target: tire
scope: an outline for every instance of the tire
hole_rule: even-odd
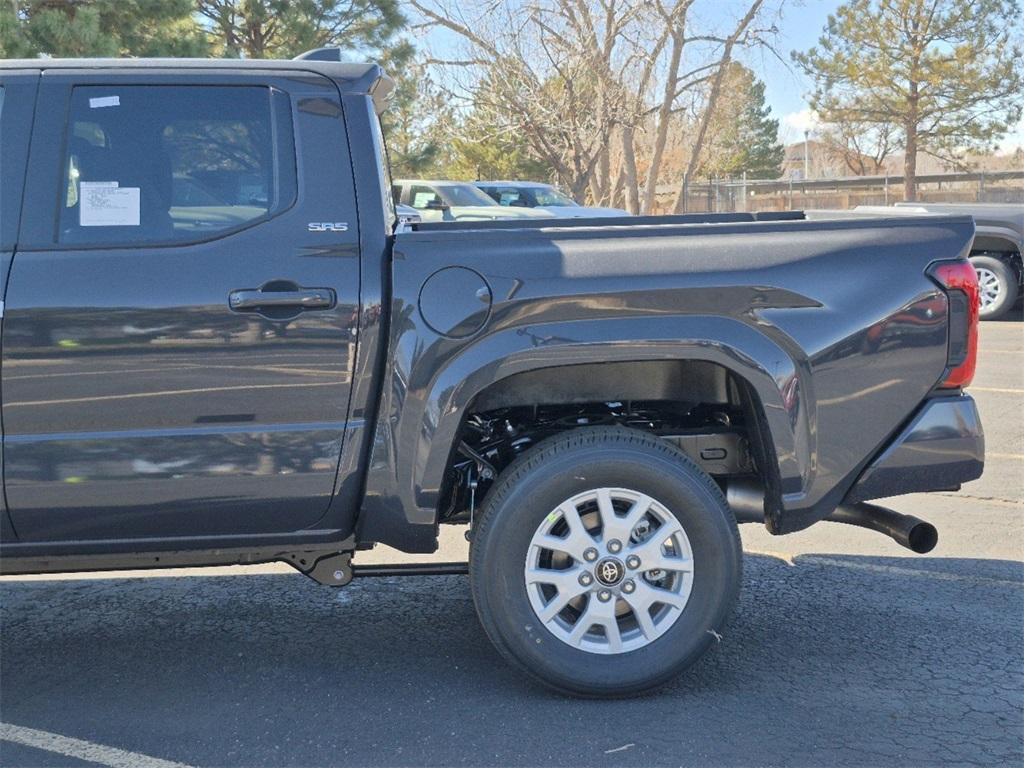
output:
[[[486,633],[505,659],[539,682],[562,693],[588,697],[618,697],[636,695],[666,683],[696,661],[720,636],[738,596],[742,573],[742,553],[736,522],[718,486],[676,447],[646,433],[618,427],[575,430],[552,438],[524,453],[503,472],[487,496],[473,531],[470,553],[470,579],[475,606]],[[565,587],[565,595],[583,592],[553,618],[542,620],[542,613],[557,609]],[[572,640],[592,608],[606,623],[588,625],[581,636]],[[555,575],[562,580],[557,588],[545,582],[527,584],[538,573]],[[549,569],[558,557],[571,573],[567,578]],[[585,528],[568,527],[574,508]],[[611,555],[616,543],[614,527],[625,544],[617,555]],[[599,550],[599,557],[578,548],[583,541]],[[615,511],[611,524],[604,525],[606,504]],[[661,570],[646,570],[640,555],[650,564],[665,564]],[[567,535],[548,550],[548,543],[557,539],[559,528]],[[575,557],[560,551],[562,547],[575,548]],[[586,571],[593,585],[583,588]]]
[[[970,257],[970,261],[977,271],[982,292],[982,304],[979,318],[986,320],[993,320],[1002,317],[1014,307],[1018,298],[1019,286],[1018,278],[1012,266],[1002,259],[987,255],[975,255]],[[986,296],[986,284],[989,288]]]

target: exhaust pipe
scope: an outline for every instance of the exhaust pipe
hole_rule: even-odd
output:
[[[883,507],[865,502],[840,505],[823,520],[861,527],[887,535],[900,545],[919,554],[925,554],[933,550],[938,540],[938,530],[931,524],[916,517],[899,513]],[[738,523],[764,522],[764,489],[754,481],[731,481],[727,487],[727,501],[735,516]]]
[[[886,508],[865,502],[856,504],[841,505],[824,519],[829,521],[848,524],[876,531],[888,536],[901,545],[919,554],[925,554],[933,550],[938,542],[938,531],[933,525],[914,516],[902,514]]]

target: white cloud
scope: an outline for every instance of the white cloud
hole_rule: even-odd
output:
[[[780,139],[787,144],[803,140],[806,131],[813,132],[817,130],[821,123],[817,113],[808,107],[797,111],[786,114],[781,118],[780,131]]]
[[[790,113],[783,117],[782,122],[784,126],[802,132],[806,130],[815,130],[820,124],[820,120],[817,113],[813,110],[809,108],[805,108],[799,111]]]

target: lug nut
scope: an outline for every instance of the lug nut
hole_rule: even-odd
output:
[[[608,590],[601,590],[598,594],[598,599],[603,602],[607,602],[611,599],[612,593]]]
[[[622,544],[617,540],[613,539],[614,540],[609,541],[607,547],[610,552],[614,554],[620,552],[622,548]]]
[[[639,557],[635,555],[631,555],[626,559],[626,563],[627,567],[634,570],[640,567],[641,561]]]
[[[622,585],[622,591],[627,594],[632,594],[635,590],[635,583],[631,580],[626,580]]]
[[[588,573],[582,573],[579,577],[579,582],[581,586],[587,587],[591,585],[593,581],[593,577]]]
[[[591,562],[597,559],[598,553],[595,548],[589,548],[584,551],[583,555],[586,560]]]

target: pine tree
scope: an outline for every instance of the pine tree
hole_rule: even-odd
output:
[[[194,7],[191,0],[17,0],[0,4],[0,58],[50,56],[61,57],[132,56],[204,56],[208,50],[206,36],[192,18]]]
[[[765,101],[765,84],[756,79],[752,70],[734,61],[729,66],[712,122],[699,171],[705,177],[738,177],[744,174],[753,179],[772,179],[781,177],[784,148],[778,139],[779,121],[771,117],[771,109]]]
[[[825,124],[859,123],[897,127],[899,145],[904,151],[905,199],[915,200],[917,156],[921,152],[949,161],[958,161],[968,149],[986,149],[1020,118],[1024,97],[1021,51],[1015,44],[1022,13],[1016,0],[850,0],[830,17],[818,47],[792,57],[815,80],[810,102]]]
[[[197,0],[196,8],[215,41],[218,54],[229,57],[264,58],[290,58],[308,50],[328,46],[341,46],[358,58],[374,57],[394,42],[395,37],[406,23],[398,0]]]
[[[754,79],[750,85],[744,111],[739,125],[738,140],[741,148],[740,157],[733,171],[734,175],[745,173],[749,179],[778,179],[782,174],[782,165],[785,153],[784,147],[778,139],[779,121],[771,117],[771,109],[765,101],[765,83]]]
[[[411,46],[405,43],[388,51],[382,63],[396,81],[396,86],[382,120],[393,175],[397,178],[423,178],[437,175],[450,159],[453,113],[444,94],[435,86],[425,65],[414,61]]]

